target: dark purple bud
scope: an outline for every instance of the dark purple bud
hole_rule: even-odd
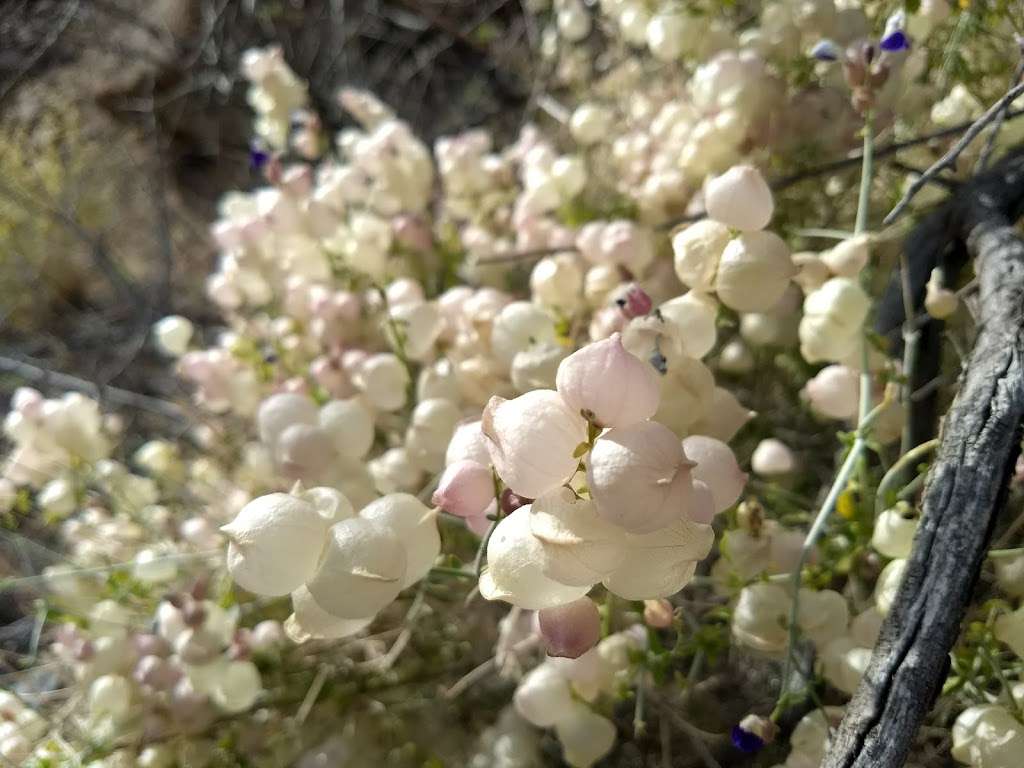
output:
[[[810,53],[811,57],[820,61],[825,61],[830,62],[838,60],[841,52],[839,48],[835,42],[829,39],[824,39],[815,44]]]

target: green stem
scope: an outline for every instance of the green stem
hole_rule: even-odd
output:
[[[859,194],[858,199],[858,207],[855,221],[854,234],[859,235],[866,231],[870,204],[870,193],[873,171],[874,149],[873,138],[872,117],[869,112],[865,117],[863,141],[862,164]]]
[[[887,504],[886,498],[888,493],[899,483],[905,469],[937,448],[939,444],[939,439],[934,439],[919,445],[903,454],[884,475],[876,490],[876,515],[881,513]]]

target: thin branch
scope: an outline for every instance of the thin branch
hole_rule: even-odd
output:
[[[66,374],[46,369],[22,360],[0,356],[0,372],[11,374],[29,383],[41,386],[51,386],[66,390],[78,391],[89,395],[96,399],[152,413],[177,422],[187,422],[189,418],[185,410],[174,403],[105,384],[100,384]]]
[[[1009,104],[1006,104],[999,112],[990,131],[983,149],[977,161],[975,168],[975,172],[983,171],[987,167],[1008,112]],[[1013,84],[1019,84],[1024,76],[1024,57],[1023,55],[1016,68],[1013,79]]]
[[[987,126],[1003,114],[1005,119],[1005,111],[1012,102],[1024,92],[1024,83],[1018,83],[986,111],[984,115],[974,122],[950,150],[913,182],[896,205],[883,220],[883,225],[890,225],[905,211],[914,197],[926,184],[943,170],[954,168],[956,161],[960,155]]]

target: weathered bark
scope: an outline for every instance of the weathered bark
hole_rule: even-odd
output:
[[[975,262],[981,297],[978,336],[958,394],[944,422],[941,447],[929,475],[923,499],[923,516],[897,599],[885,621],[870,665],[848,709],[823,765],[827,768],[895,768],[904,764],[919,727],[935,701],[948,672],[948,654],[957,637],[997,519],[1020,448],[1022,418],[1024,414],[1024,242],[1013,226],[1024,200],[1024,155],[1017,153],[994,170],[965,187],[948,210],[952,230],[962,238]]]

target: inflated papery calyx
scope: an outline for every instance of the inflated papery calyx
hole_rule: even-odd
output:
[[[479,580],[480,595],[489,600],[502,600],[521,608],[535,610],[566,604],[582,597],[589,591],[591,585],[578,587],[564,585],[546,576],[541,567],[545,555],[540,541],[533,536],[530,527],[530,509],[522,506],[500,521],[490,537],[486,551],[487,565]]]
[[[339,618],[358,619],[373,615],[396,598],[403,587],[406,573],[406,549],[396,535],[375,522],[353,517],[336,524],[330,530],[330,535],[322,563],[307,586],[316,603],[328,613]]]
[[[721,175],[708,180],[704,187],[704,201],[709,218],[733,228],[745,231],[752,231],[764,229],[770,221],[774,208],[772,193],[766,181],[757,169],[748,165],[740,165],[731,168]]]
[[[542,664],[526,674],[517,688],[513,698],[513,704],[518,714],[534,726],[545,728],[554,726],[556,722],[565,718],[574,703],[568,679],[553,664]]]
[[[586,421],[569,407],[558,393],[552,390],[535,390],[512,400],[494,396],[488,403],[482,418],[482,429],[488,440],[488,450],[495,470],[508,487],[521,496],[535,498],[565,482],[576,470],[579,458],[573,455],[577,448],[587,437]]]
[[[483,514],[487,507],[495,500],[493,476],[489,467],[472,460],[458,460],[447,466],[442,475],[437,488],[432,497],[432,503],[449,513],[464,518],[477,517]]]
[[[697,464],[692,471],[693,478],[706,484],[711,492],[716,512],[721,512],[735,504],[742,493],[748,478],[747,474],[740,468],[735,456],[727,444],[714,438],[701,435],[692,435],[683,439],[682,444],[686,456]]]
[[[691,472],[694,463],[688,459],[679,440],[671,430],[656,422],[648,421],[609,431],[597,439],[591,452],[587,468],[588,486],[601,517],[633,533],[649,533],[688,516],[693,502],[693,492]]]
[[[441,543],[436,521],[436,513],[410,494],[402,493],[392,493],[375,500],[358,512],[360,518],[377,524],[397,537],[405,549],[406,565],[402,588],[410,586],[426,576],[440,552]]]
[[[298,588],[315,572],[327,539],[327,532],[337,513],[341,513],[348,501],[337,501],[332,511],[321,511],[320,505],[292,494],[272,493],[255,499],[244,506],[233,521],[221,529],[229,539],[227,558],[228,569],[235,581],[245,589],[264,596],[282,596]]]
[[[714,531],[710,525],[686,520],[678,520],[663,529],[641,535],[627,534],[624,544],[624,555],[621,564],[603,580],[604,587],[618,596],[628,600],[647,600],[671,596],[687,585],[693,577],[698,562],[707,556],[714,541]]]
[[[548,655],[556,657],[577,658],[595,646],[600,638],[600,617],[596,604],[588,597],[584,597],[570,603],[541,610],[538,614],[539,627]]]
[[[374,615],[357,619],[344,619],[333,616],[321,607],[313,597],[306,586],[301,586],[291,594],[293,613],[285,622],[284,627],[286,633],[293,642],[300,643],[313,639],[338,639],[356,634],[368,626],[374,620]]]
[[[556,377],[556,389],[573,412],[583,413],[601,427],[624,427],[650,418],[658,408],[660,394],[657,374],[650,364],[639,359],[624,348],[619,332],[610,337],[590,344],[575,352],[560,363]]]
[[[594,712],[582,703],[574,702],[570,713],[555,725],[556,733],[562,745],[564,760],[574,768],[588,768],[610,752],[614,745],[616,732],[615,725],[608,719]]]
[[[622,528],[601,518],[593,501],[580,498],[571,490],[563,487],[550,492],[537,499],[529,506],[531,531],[543,549],[542,569],[545,575],[561,583],[572,586],[589,586],[599,581],[620,565],[625,555],[625,533]]]

